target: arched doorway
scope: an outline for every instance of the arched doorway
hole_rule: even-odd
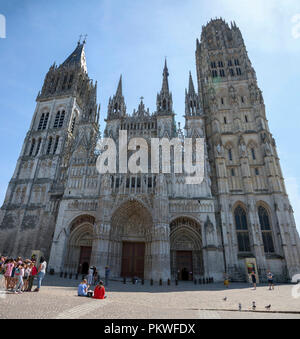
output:
[[[143,204],[136,200],[130,200],[121,205],[113,215],[111,220],[110,249],[110,256],[109,261],[114,275],[130,278],[135,276],[141,278],[149,278],[151,269],[150,255],[151,251],[150,238],[150,232],[153,224],[152,217],[148,209]]]
[[[71,223],[66,255],[65,259],[64,266],[66,272],[83,274],[83,275],[87,274],[90,264],[92,250],[93,234],[93,226],[95,222],[95,218],[89,215],[85,215],[77,218]]]
[[[188,281],[204,276],[202,248],[201,227],[199,223],[190,218],[185,217],[181,217],[174,220],[170,225],[170,235],[171,257],[171,271],[173,279]]]

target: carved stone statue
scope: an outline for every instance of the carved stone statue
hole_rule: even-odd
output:
[[[223,156],[224,154],[224,148],[222,144],[218,143],[215,147],[216,151],[218,156]]]
[[[242,142],[239,147],[240,152],[240,156],[242,157],[246,157],[247,155],[247,150],[246,146],[244,142]]]
[[[274,153],[272,153],[272,149],[269,143],[267,142],[263,144],[265,145],[264,146],[265,156],[270,156]]]

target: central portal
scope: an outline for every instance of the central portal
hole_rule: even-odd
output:
[[[119,206],[119,208],[113,213],[111,221],[110,242],[109,246],[110,250],[110,255],[108,261],[111,271],[111,275],[117,278],[118,277],[128,278],[137,277],[141,279],[152,279],[151,235],[153,230],[153,222],[151,213],[142,203],[136,200],[128,200]]]
[[[144,280],[144,273],[145,251],[145,243],[131,242],[123,242],[122,259],[122,277],[130,278],[137,277]]]

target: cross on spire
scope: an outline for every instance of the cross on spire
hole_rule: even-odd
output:
[[[82,37],[83,39],[83,44],[87,43],[86,42],[87,36],[89,35],[85,34],[86,35],[81,34],[79,37],[78,45],[79,44],[81,44]]]

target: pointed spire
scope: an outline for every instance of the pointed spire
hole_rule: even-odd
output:
[[[157,99],[157,110],[158,114],[163,115],[168,115],[173,114],[173,104],[172,95],[169,90],[169,86],[168,81],[169,73],[167,65],[167,61],[165,58],[165,63],[163,73],[163,78],[162,89],[160,93],[158,94]]]
[[[189,74],[189,90],[188,92],[191,96],[191,94],[195,94],[195,90],[193,81],[191,71]]]
[[[122,76],[121,74],[120,78],[116,94],[116,97],[121,97],[123,96],[122,91]]]
[[[195,89],[193,81],[191,71],[189,74],[189,87],[188,92],[186,89],[185,93],[186,99],[185,98],[186,106],[186,110],[185,108],[186,114],[186,118],[189,117],[200,116],[202,113],[199,97],[195,91]]]
[[[79,40],[78,43],[75,49],[71,55],[63,62],[61,66],[67,67],[72,65],[79,66],[85,70],[86,72],[87,70],[87,68],[86,61],[84,48],[85,44],[85,40],[82,44]]]
[[[108,110],[108,120],[112,120],[119,119],[125,116],[126,114],[126,109],[125,100],[122,91],[122,76],[121,74],[116,93],[113,97],[109,99]]]
[[[169,87],[168,80],[169,74],[167,64],[167,59],[165,59],[165,64],[163,74],[163,80],[162,91],[165,93],[169,93]]]

